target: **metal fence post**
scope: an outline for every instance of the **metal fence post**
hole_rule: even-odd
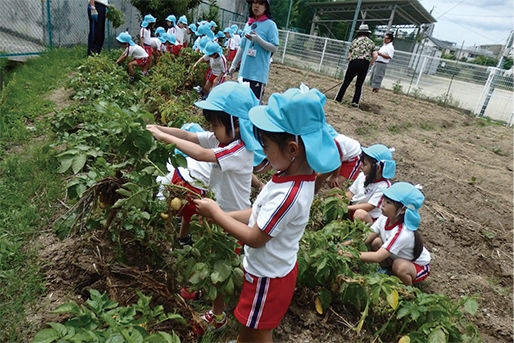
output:
[[[322,67],[322,64],[323,62],[326,49],[328,40],[328,38],[325,38],[324,46],[323,49],[321,57],[320,62],[318,69],[318,72],[320,72]]]
[[[421,77],[426,65],[428,57],[426,56],[425,55],[420,69],[416,83],[416,88],[418,87]]]
[[[284,63],[286,50],[287,48],[288,40],[290,31],[287,31],[286,35],[285,44],[284,42],[284,47],[282,55],[282,59],[281,63]]]
[[[46,0],[47,2],[47,23],[48,29],[49,47],[53,49],[52,29],[51,16],[51,11],[50,0]]]

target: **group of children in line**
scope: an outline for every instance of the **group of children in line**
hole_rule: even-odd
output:
[[[178,56],[181,50],[190,44],[193,36],[197,36],[192,46],[193,51],[199,52],[205,55],[197,63],[203,61],[211,65],[206,76],[205,85],[196,89],[203,97],[207,96],[211,88],[215,85],[223,83],[230,63],[236,55],[240,43],[242,32],[235,24],[230,27],[216,33],[217,24],[213,21],[200,21],[197,25],[193,23],[189,25],[186,15],[179,16],[178,21],[174,15],[169,15],[165,20],[169,28],[157,27],[152,37],[152,29],[156,22],[156,18],[147,13],[142,21],[139,38],[139,45],[135,44],[128,32],[122,32],[116,38],[118,42],[124,46],[125,50],[116,62],[118,64],[131,57],[128,65],[130,82],[134,81],[134,66],[140,66],[144,75],[148,75],[149,68],[158,61],[159,57],[164,53],[171,53]],[[227,54],[223,56],[223,48],[219,45],[224,38]]]
[[[195,214],[208,218],[244,244],[244,284],[234,314],[242,326],[237,342],[272,341],[272,330],[279,325],[289,306],[295,289],[299,243],[309,219],[310,208],[315,195],[326,181],[330,187],[340,187],[346,179],[354,180],[346,195],[352,200],[349,208],[352,218],[370,223],[373,230],[367,240],[370,250],[360,254],[361,261],[381,263],[408,285],[424,280],[429,274],[430,254],[423,246],[417,230],[420,220],[419,210],[425,198],[417,186],[404,182],[391,183],[396,168],[392,149],[380,144],[362,148],[359,142],[338,132],[325,121],[324,105],[326,100],[325,94],[304,85],[271,95],[266,106],[261,105],[247,84],[229,81],[213,87],[206,99],[194,104],[201,109],[212,131],[188,130],[148,124],[148,129],[156,139],[173,144],[187,156],[187,168],[171,168],[168,182],[184,186],[201,196],[210,186],[217,201],[207,198],[192,200],[184,208],[179,240],[181,244],[194,244],[188,232],[191,216]],[[202,318],[217,331],[226,325],[223,298],[218,297],[211,308]],[[271,167],[277,171],[263,188],[254,173],[264,172]],[[252,206],[250,200],[251,186],[257,184],[260,191]],[[193,298],[197,296],[183,288],[181,294]],[[207,45],[205,50],[219,54],[220,50]],[[350,240],[341,245],[350,245]]]

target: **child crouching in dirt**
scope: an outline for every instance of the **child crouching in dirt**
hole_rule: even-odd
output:
[[[211,199],[195,200],[200,215],[210,218],[232,235],[245,244],[245,252],[243,264],[245,274],[243,287],[234,315],[243,326],[237,339],[238,342],[272,342],[272,331],[279,325],[289,306],[294,292],[298,270],[297,259],[299,243],[309,219],[309,214],[314,195],[315,171],[323,173],[336,169],[339,164],[337,148],[326,129],[323,107],[325,96],[315,89],[289,89],[284,94],[272,94],[267,106],[257,106],[250,111],[250,119],[256,128],[256,134],[260,139],[266,155],[273,168],[280,171],[267,183],[259,194],[252,207],[241,211],[225,212]]]
[[[380,144],[376,144],[366,148],[362,148],[361,161],[361,171],[356,179],[345,194],[351,201],[348,207],[349,212],[352,219],[357,219],[363,222],[372,224],[380,215],[380,206],[382,199],[382,193],[381,188],[387,188],[391,185],[389,179],[394,177],[396,165],[392,157],[392,152],[395,149],[390,149],[384,145]]]
[[[128,62],[129,76],[129,81],[132,82],[134,81],[134,66],[141,66],[144,73],[148,67],[149,57],[148,53],[140,46],[135,44],[132,40],[131,35],[127,32],[122,32],[116,37],[117,41],[123,45],[126,49],[118,59],[115,64],[119,64],[129,57],[134,59]]]
[[[196,106],[203,109],[203,113],[212,128],[212,132],[201,132],[193,133],[178,129],[148,124],[147,128],[156,139],[173,144],[184,153],[197,161],[208,162],[211,167],[209,185],[214,193],[220,208],[226,211],[238,211],[250,207],[250,197],[252,177],[254,162],[254,150],[259,150],[260,146],[253,135],[253,127],[248,119],[248,113],[251,108],[257,105],[258,101],[249,87],[235,82],[227,82],[213,89],[205,101],[195,102]],[[212,309],[203,315],[202,319],[219,331],[226,325],[226,320],[223,297],[221,295],[214,301]],[[190,240],[189,231],[181,226],[181,238]],[[201,335],[203,328],[197,327],[194,332]],[[187,183],[186,175],[179,176],[183,181]],[[180,294],[186,294],[187,290],[183,289]]]
[[[430,254],[424,246],[420,235],[417,230],[420,222],[420,216],[418,212],[424,201],[424,196],[419,189],[407,182],[398,182],[387,188],[381,189],[384,196],[381,206],[382,215],[371,226],[374,232],[369,235],[366,241],[372,251],[360,253],[360,261],[380,263],[382,267],[392,268],[392,274],[396,276],[407,286],[425,280],[430,274]],[[346,241],[342,246],[349,246],[353,241]],[[352,257],[349,253],[345,256]]]

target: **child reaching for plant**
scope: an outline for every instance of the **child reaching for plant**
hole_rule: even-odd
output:
[[[420,216],[418,212],[424,201],[424,196],[418,188],[407,182],[398,182],[387,188],[380,189],[385,197],[381,204],[382,214],[371,227],[374,231],[368,236],[366,243],[372,251],[360,253],[360,259],[365,262],[372,262],[381,263],[381,267],[392,268],[392,274],[396,276],[407,286],[422,281],[430,275],[430,253],[423,245],[421,237],[417,230],[420,222]],[[352,241],[346,241],[343,245],[348,246]]]
[[[244,283],[234,315],[243,326],[238,337],[237,342],[272,342],[272,332],[280,323],[289,306],[294,292],[298,268],[297,263],[297,255],[299,243],[309,218],[309,213],[314,194],[315,171],[323,173],[336,169],[340,163],[336,146],[326,129],[323,107],[325,96],[316,89],[309,90],[304,86],[300,89],[290,89],[282,94],[272,94],[267,105],[255,107],[250,112],[250,117],[268,160],[275,170],[279,170],[265,186],[259,194],[252,207],[244,210],[226,213],[212,199],[195,199],[200,215],[207,217],[245,244],[244,267]]]
[[[129,81],[132,82],[134,81],[134,66],[141,66],[144,72],[148,65],[148,60],[149,56],[143,48],[133,42],[131,37],[128,32],[121,32],[115,39],[120,43],[126,48],[122,54],[115,63],[119,64],[126,59],[130,57],[134,59],[128,62],[129,76]]]
[[[226,59],[223,53],[221,46],[217,42],[209,41],[206,45],[203,51],[204,55],[193,65],[193,71],[199,63],[202,62],[209,63],[210,69],[206,78],[205,84],[202,90],[194,88],[198,91],[204,96],[208,95],[212,88],[224,82],[227,69]]]
[[[392,157],[392,153],[395,149],[390,149],[384,145],[380,144],[376,144],[366,148],[362,148],[361,161],[361,171],[356,179],[345,194],[351,201],[348,209],[352,219],[357,219],[363,222],[372,224],[380,215],[380,206],[382,199],[382,193],[381,188],[386,188],[390,186],[390,179],[394,177],[396,164]]]
[[[337,146],[341,163],[340,167],[330,173],[318,174],[316,178],[316,185],[315,192],[317,193],[327,179],[330,188],[340,188],[345,181],[349,179],[354,181],[357,177],[360,169],[361,162],[360,157],[362,151],[360,143],[354,139],[351,138],[337,132],[331,125],[327,124],[331,135],[333,138]]]
[[[196,106],[203,109],[203,113],[212,128],[212,132],[189,132],[176,128],[172,128],[148,124],[147,128],[156,139],[173,144],[184,153],[197,161],[209,162],[211,168],[209,183],[219,205],[224,211],[235,211],[245,209],[250,206],[250,196],[254,158],[254,150],[259,150],[260,146],[253,135],[253,127],[248,118],[248,113],[251,108],[257,105],[258,101],[249,87],[235,82],[227,82],[213,89],[205,101],[195,102]],[[224,310],[224,302],[222,296],[218,296],[214,302],[212,310],[204,314],[203,319],[217,329],[223,328],[226,324],[226,316]],[[191,240],[189,233],[189,222],[185,216],[181,223],[180,240]],[[188,182],[187,172],[179,168],[175,180]],[[194,298],[194,294],[189,294],[186,288],[180,292],[190,298]]]

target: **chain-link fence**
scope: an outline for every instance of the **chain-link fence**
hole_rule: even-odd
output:
[[[494,68],[439,58],[425,54],[396,51],[394,57],[388,65],[382,86],[397,91],[421,97],[429,97],[439,102],[467,109],[477,115],[512,123],[513,113],[513,72]],[[47,47],[70,46],[87,43],[89,25],[86,0],[0,0],[0,57],[12,57],[39,54]],[[273,59],[278,62],[330,75],[342,79],[347,66],[348,42],[287,31],[279,30],[281,44]],[[104,48],[116,47],[115,38],[120,31],[128,31],[134,37],[138,35],[141,16],[138,10],[131,5],[129,0],[110,0],[110,3],[125,14],[125,24],[115,30],[107,21]],[[247,18],[235,12],[217,7],[221,29],[235,23],[242,29]],[[209,10],[209,4],[204,2],[192,13],[196,20]]]
[[[430,98],[440,103],[458,107],[468,110],[479,116],[483,116],[502,121],[512,124],[513,112],[513,76],[512,71],[489,67],[420,54],[396,51],[386,70],[386,75],[382,84],[383,87],[418,97]],[[279,49],[274,57],[275,61],[304,69],[308,69],[342,79],[347,66],[347,53],[350,43],[332,39],[287,31],[279,30],[280,44]]]

